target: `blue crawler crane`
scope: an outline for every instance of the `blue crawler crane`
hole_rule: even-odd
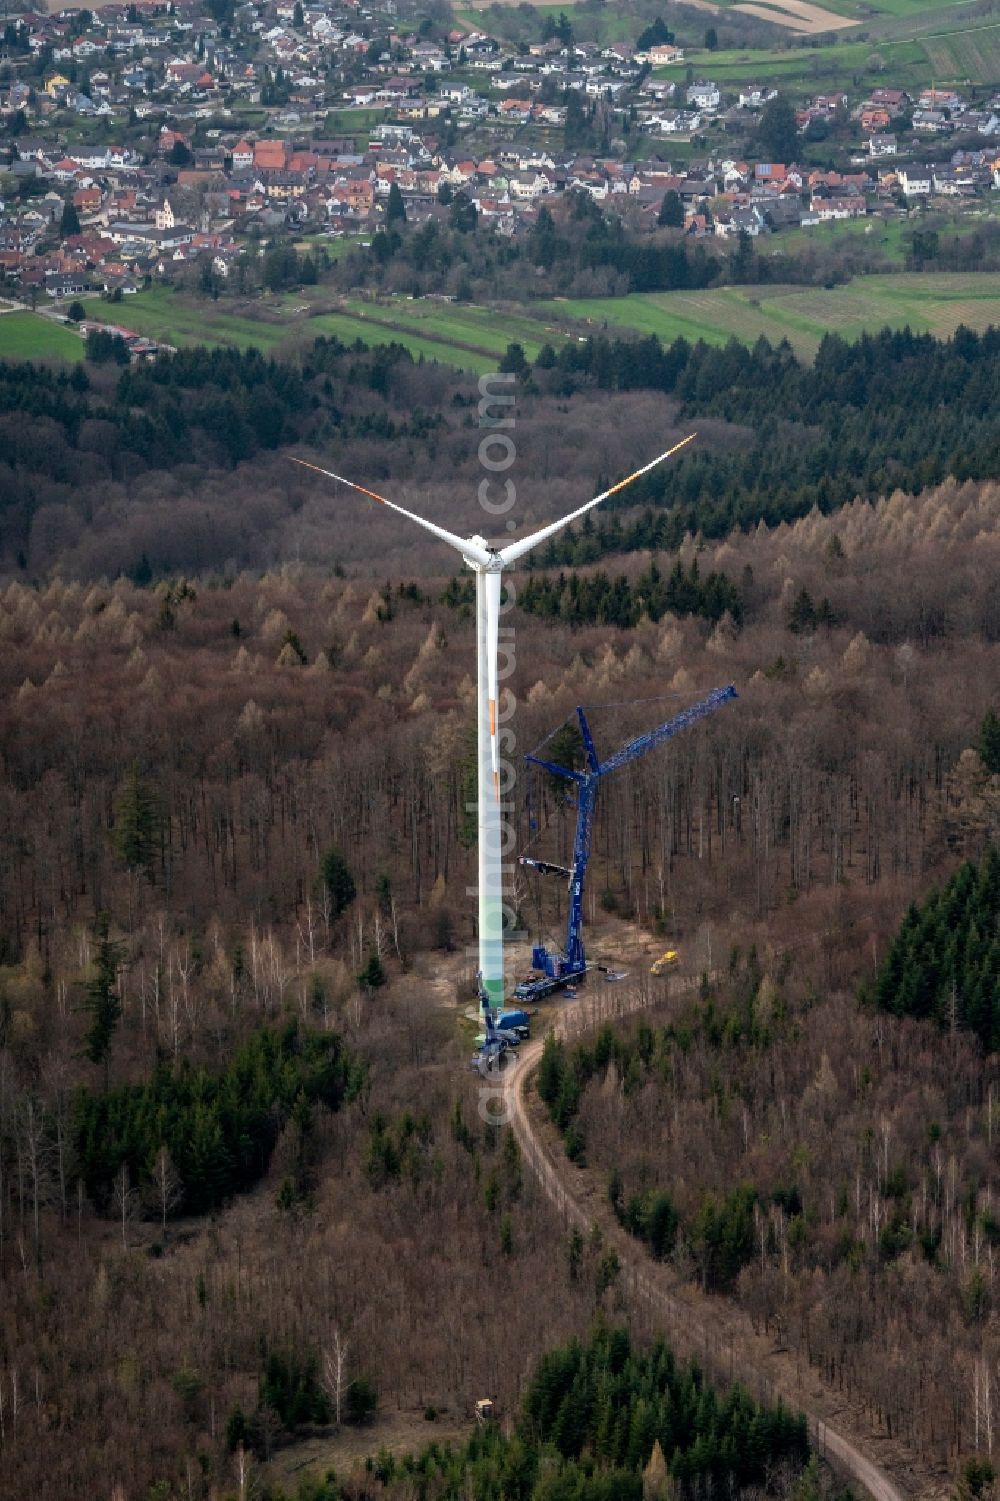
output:
[[[589,857],[596,796],[601,779],[656,747],[737,697],[734,685],[715,690],[704,699],[654,729],[630,741],[606,761],[600,762],[583,708],[576,709],[587,768],[579,772],[532,755],[526,761],[576,785],[577,818],[572,868],[522,855],[519,862],[544,874],[558,874],[569,882],[569,909],[564,952],[555,954],[540,944],[532,949],[532,967],[537,976],[516,985],[514,995],[520,1001],[534,1002],[584,979],[587,967],[582,933],[584,884]]]

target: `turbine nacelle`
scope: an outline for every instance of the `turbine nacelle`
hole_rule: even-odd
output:
[[[463,561],[476,572],[500,572],[504,565],[499,550],[483,537],[477,534],[465,541],[462,553]]]

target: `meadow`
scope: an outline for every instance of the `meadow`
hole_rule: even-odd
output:
[[[237,307],[222,299],[217,302],[176,292],[166,286],[158,286],[130,297],[120,304],[109,304],[98,299],[83,299],[89,318],[117,325],[175,347],[203,344],[230,344],[244,349],[252,345],[270,352],[290,331],[279,302],[272,308],[272,299],[263,299],[248,313],[246,303]],[[276,309],[279,321],[270,321]]]
[[[885,17],[902,22],[912,19],[919,20],[931,14],[937,15],[943,12],[949,20],[951,12],[967,7],[968,0],[817,0],[822,9],[853,20],[860,25]],[[720,9],[726,9],[731,4],[740,4],[743,0],[724,0]],[[765,3],[778,5],[781,0],[765,0]]]
[[[707,291],[633,295],[623,298],[560,300],[538,305],[541,315],[549,319],[568,318],[593,331],[627,328],[668,341],[681,336],[722,344],[732,337],[751,344],[762,335],[774,343],[786,337],[798,354],[811,359],[827,331],[851,340],[886,326],[912,329],[947,338],[961,324],[979,330],[1000,322],[1000,275],[968,273],[927,275],[912,272],[859,278],[845,287],[827,288],[792,286],[727,287]]]
[[[846,40],[827,45],[798,45],[767,50],[741,48],[710,52],[698,49],[687,54],[684,62],[654,69],[655,77],[683,83],[690,68],[698,75],[707,74],[725,90],[731,91],[748,82],[768,82],[805,93],[815,89],[856,91],[859,78],[873,82],[890,77],[897,86],[918,89],[931,81],[931,68],[924,45],[920,41],[904,40],[879,44],[877,67],[872,64],[873,48],[869,41]]]
[[[775,344],[785,337],[803,358],[812,358],[827,330],[851,340],[889,325],[949,337],[961,324],[979,330],[1000,322],[1000,273],[898,273],[858,277],[848,285],[830,288],[795,285],[726,287],[694,292],[635,294],[621,298],[555,299],[528,304],[518,311],[403,297],[368,300],[347,297],[335,307],[325,306],[317,289],[236,305],[154,287],[117,308],[91,300],[87,315],[120,325],[178,347],[200,344],[257,347],[269,353],[284,353],[321,335],[373,346],[400,344],[414,356],[478,374],[494,369],[510,343],[518,343],[532,362],[545,342],[557,346],[568,339],[625,328],[669,342],[678,337],[722,344],[732,336],[750,344],[762,335]],[[27,312],[0,316],[0,358],[50,354],[72,359],[82,358],[82,345],[70,331]],[[888,246],[899,248],[893,225],[883,227]]]
[[[789,34],[790,46],[765,49],[741,47],[714,51],[687,48],[684,62],[655,69],[655,76],[683,82],[690,68],[731,89],[747,82],[770,82],[805,93],[818,88],[856,92],[860,83],[887,82],[913,92],[937,82],[973,84],[983,86],[1000,84],[1000,23],[970,13],[968,4],[926,7],[903,0],[890,0],[890,4],[864,7],[852,0],[836,0],[826,9],[846,15],[866,11],[869,22],[862,31],[853,27],[836,36],[829,32],[824,40]]]
[[[444,328],[437,327],[434,305],[422,307],[420,316],[397,319],[397,306],[380,310],[359,302],[341,310],[314,312],[302,293],[263,298],[255,304],[235,304],[224,298],[214,301],[156,286],[115,307],[96,300],[86,302],[88,317],[115,324],[175,347],[230,345],[243,349],[254,346],[273,354],[325,334],[350,342],[360,338],[369,346],[397,343],[408,349],[415,359],[436,360],[479,373],[496,367],[496,350],[501,354],[508,341],[486,340],[485,326],[478,343],[460,336],[468,331],[458,319],[444,320]],[[529,332],[537,326],[524,321]]]
[[[33,359],[56,358],[72,361],[82,360],[84,353],[83,340],[70,329],[39,314],[24,311],[3,314],[0,318],[0,359]]]
[[[435,299],[412,300],[394,297],[375,304],[357,299],[346,299],[345,310],[369,327],[374,322],[386,328],[396,327],[425,333],[457,350],[465,350],[501,356],[511,342],[519,342],[529,360],[534,360],[544,342],[559,342],[566,336],[559,328],[549,325],[530,314],[517,314],[506,308],[501,315],[493,309],[465,304],[446,303]]]

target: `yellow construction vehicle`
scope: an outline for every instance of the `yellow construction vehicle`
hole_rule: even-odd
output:
[[[658,976],[663,974],[670,968],[678,963],[679,957],[678,951],[674,949],[668,949],[654,963],[651,968],[651,974]]]

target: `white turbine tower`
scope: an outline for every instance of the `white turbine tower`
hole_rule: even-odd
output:
[[[476,576],[478,773],[478,853],[479,975],[484,1004],[495,1010],[504,1003],[501,813],[497,727],[499,622],[503,569],[683,448],[696,434],[691,435],[577,509],[524,538],[498,549],[478,535],[465,539],[405,509],[381,495],[353,481],[301,459],[292,461],[358,491],[410,520],[457,551]]]

